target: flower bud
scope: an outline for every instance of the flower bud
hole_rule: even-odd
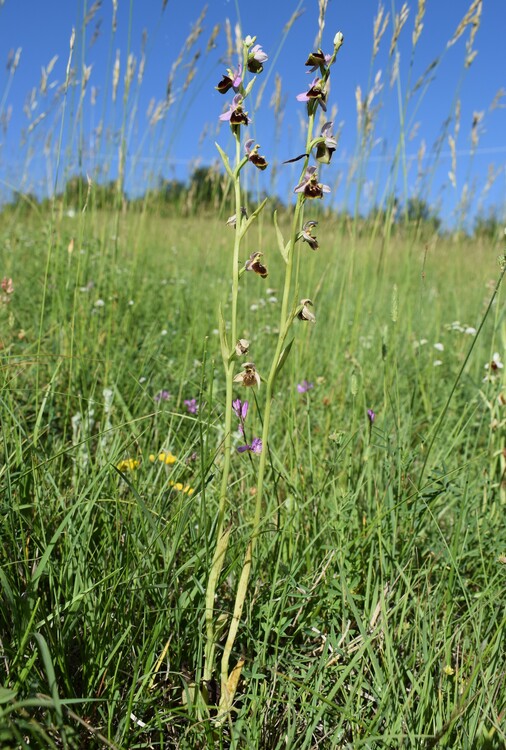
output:
[[[334,38],[333,45],[334,43],[334,49],[337,51],[342,45],[344,40],[344,36],[342,32],[338,31],[340,32],[337,32]]]

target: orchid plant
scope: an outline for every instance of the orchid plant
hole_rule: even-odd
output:
[[[330,72],[343,41],[342,32],[335,34],[332,54],[326,54],[320,49],[308,55],[305,65],[318,75],[297,99],[307,105],[307,133],[304,153],[289,162],[303,160],[300,178],[293,191],[296,196],[289,239],[285,241],[274,213],[274,223],[280,252],[285,264],[285,271],[277,340],[266,382],[261,435],[247,440],[245,428],[250,403],[234,397],[234,389],[260,387],[262,379],[253,361],[243,362],[241,372],[235,369],[239,358],[251,359],[249,342],[239,337],[238,307],[239,279],[245,273],[252,272],[264,278],[268,275],[263,253],[259,250],[253,252],[241,266],[240,259],[242,239],[266,204],[266,198],[249,217],[244,207],[241,179],[242,170],[250,164],[261,170],[267,169],[268,162],[259,152],[260,146],[251,138],[243,139],[243,131],[251,121],[245,106],[254,84],[268,58],[254,37],[246,37],[243,42],[242,57],[236,69],[229,69],[215,88],[222,94],[235,93],[220,121],[229,123],[235,143],[234,161],[216,144],[226,171],[234,187],[235,213],[226,223],[235,229],[232,263],[231,319],[227,328],[221,308],[219,312],[220,341],[226,382],[226,398],[222,471],[216,533],[216,544],[206,592],[206,642],[201,694],[206,704],[210,704],[209,687],[213,679],[217,641],[224,629],[223,619],[216,616],[214,605],[216,590],[226,555],[231,529],[227,524],[227,502],[229,495],[229,480],[233,455],[250,453],[251,460],[258,460],[255,500],[250,533],[236,594],[234,607],[221,660],[218,714],[214,721],[223,721],[231,709],[244,661],[242,656],[231,671],[229,663],[242,615],[256,543],[260,530],[271,421],[271,410],[276,379],[290,351],[294,339],[289,336],[296,321],[316,323],[312,300],[304,296],[299,300],[299,263],[294,263],[297,241],[302,240],[315,252],[319,246],[314,233],[317,221],[303,219],[306,201],[323,198],[331,189],[319,181],[317,166],[309,163],[312,156],[319,162],[328,164],[337,145],[332,132],[333,122],[326,122],[319,135],[314,135],[315,123],[318,106],[325,112]],[[238,429],[245,443],[232,453],[233,416],[239,419]],[[246,71],[253,75],[246,83],[244,75]]]

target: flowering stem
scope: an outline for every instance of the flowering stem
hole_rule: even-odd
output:
[[[274,386],[278,369],[278,365],[293,317],[293,314],[288,315],[288,308],[290,297],[294,252],[297,235],[301,228],[304,206],[304,194],[298,193],[292,221],[290,242],[286,267],[280,318],[278,339],[267,382],[266,391],[266,400],[263,421],[262,443],[263,449],[260,458],[256,490],[256,503],[252,534],[252,544],[254,549],[259,530],[263,493],[264,480],[268,450],[268,443],[270,424],[272,399]],[[306,152],[308,156],[304,159],[301,175],[305,174],[309,160],[309,144],[311,143],[315,117],[314,112],[309,115],[308,129],[306,143]]]
[[[234,360],[229,354],[228,359],[223,358],[226,378],[225,433],[223,451],[224,455],[219,500],[216,537],[217,541],[206,592],[206,645],[203,680],[211,680],[214,660],[215,644],[214,607],[215,592],[228,543],[228,532],[224,533],[227,493],[231,461],[232,439],[232,408],[233,394]],[[242,225],[241,198],[241,190],[238,166],[241,162],[240,135],[238,130],[234,134],[236,145],[236,151],[234,179],[235,207],[236,221],[233,256],[232,283],[231,344],[233,348],[237,339],[237,306],[239,282],[239,255]]]
[[[273,392],[279,363],[288,332],[294,317],[293,312],[288,312],[290,300],[294,252],[297,235],[301,228],[304,204],[304,194],[298,193],[292,221],[289,247],[286,266],[277,345],[270,369],[266,387],[266,400],[263,419],[262,442],[262,450],[259,463],[256,490],[256,502],[250,540],[247,547],[235,600],[233,615],[221,662],[221,684],[222,694],[226,694],[229,674],[229,661],[239,624],[246,595],[249,576],[251,570],[254,551],[258,537],[260,528],[264,481],[268,450],[268,443]],[[311,141],[315,118],[312,112],[309,117],[306,147],[307,158],[305,158],[301,175],[305,174],[309,159],[309,145]]]

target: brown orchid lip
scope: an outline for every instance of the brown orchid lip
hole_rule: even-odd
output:
[[[238,356],[244,355],[248,353],[249,347],[249,341],[245,339],[239,339],[236,344],[235,349],[236,352]]]
[[[315,181],[309,181],[306,185],[304,189],[304,196],[312,198],[319,198],[323,197],[323,191],[321,185]]]
[[[261,278],[265,278],[268,276],[268,272],[266,267],[259,262],[257,261],[253,263],[252,262],[251,268],[254,272],[261,276]]]
[[[231,78],[227,76],[224,75],[221,80],[216,87],[216,88],[220,93],[224,94],[228,92],[232,87],[233,86],[233,82]]]
[[[261,380],[254,363],[244,363],[243,367],[243,371],[234,377],[234,382],[240,383],[247,387],[251,387],[255,385],[260,386]]]
[[[231,114],[230,119],[230,123],[234,125],[242,125],[240,124],[248,125],[249,121],[247,114],[243,111],[242,107],[237,107]]]
[[[301,308],[299,312],[297,313],[297,317],[302,320],[314,323],[316,322],[316,318],[314,314],[309,310],[309,306],[313,306],[312,302],[309,298],[305,298],[300,301]]]
[[[324,53],[320,48],[318,51],[310,54],[305,64],[307,66],[313,66],[323,64],[326,62]]]
[[[246,262],[244,267],[246,271],[252,271],[259,275],[263,278],[266,278],[268,274],[267,268],[260,262],[260,258],[264,255],[260,252],[254,252]]]
[[[256,154],[252,154],[249,158],[249,161],[253,163],[256,167],[262,170],[264,170],[268,165],[268,163],[264,157],[260,155],[255,153]]]

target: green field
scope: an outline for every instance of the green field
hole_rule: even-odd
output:
[[[433,747],[504,747],[504,672],[504,399],[502,371],[484,369],[505,337],[504,309],[499,294],[485,317],[499,273],[498,247],[440,240],[427,243],[392,237],[377,270],[382,243],[349,237],[345,227],[322,222],[317,253],[300,246],[305,285],[314,302],[316,325],[296,321],[292,352],[276,384],[261,526],[250,585],[233,655],[246,659],[232,714],[219,730],[185,701],[200,678],[205,636],[204,597],[215,541],[225,392],[216,325],[219,300],[228,298],[229,234],[224,220],[127,215],[119,219],[99,212],[51,221],[47,215],[3,216],[0,236],[4,270],[14,281],[14,291],[2,306],[2,646],[4,678],[1,733],[3,747],[24,747],[23,736],[39,747]],[[240,313],[261,374],[269,364],[278,317],[276,295],[284,272],[269,220],[251,230],[251,247],[261,240],[269,266],[269,278],[241,277]],[[258,456],[233,452],[226,513],[233,530],[216,594],[215,617],[229,618],[251,521]],[[251,431],[258,433],[265,386],[251,396]],[[190,414],[183,401],[195,398],[201,408]],[[314,385],[303,394],[295,387],[305,379]],[[177,458],[172,464],[158,458],[163,450]],[[154,399],[164,389],[171,397]]]

